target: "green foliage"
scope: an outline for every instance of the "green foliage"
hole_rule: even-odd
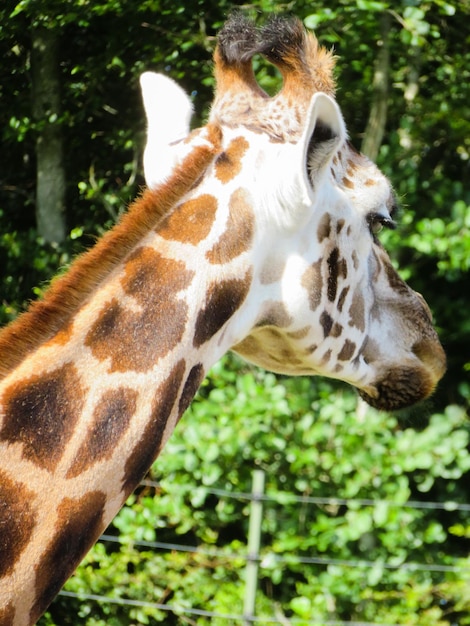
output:
[[[445,275],[449,281],[458,280],[470,270],[470,257],[468,253],[470,246],[470,207],[463,200],[457,200],[451,210],[450,219],[434,218],[423,218],[417,225],[417,232],[413,233],[409,242],[417,251],[425,255],[433,255],[438,257],[437,269],[440,275]]]
[[[47,244],[38,237],[34,228],[20,232],[15,231],[0,233],[0,265],[2,269],[2,299],[0,303],[0,324],[4,324],[15,318],[26,306],[27,302],[35,297],[40,297],[46,284],[58,268],[63,268],[69,263],[71,258],[78,250],[71,240],[62,246]]]

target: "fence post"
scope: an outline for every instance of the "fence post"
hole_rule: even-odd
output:
[[[243,613],[244,625],[246,626],[252,623],[252,620],[255,616],[255,607],[259,560],[259,553],[261,532],[262,512],[262,497],[264,493],[265,475],[264,471],[260,470],[253,471],[252,494],[252,498],[250,506],[247,561],[245,573],[245,593]]]

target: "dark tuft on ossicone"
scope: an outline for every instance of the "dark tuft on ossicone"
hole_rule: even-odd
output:
[[[305,46],[305,31],[301,21],[296,18],[284,18],[277,16],[272,16],[261,30],[260,42],[258,48],[258,52],[266,57],[271,62],[277,64],[281,63],[289,65],[289,58],[296,56],[301,57]]]
[[[218,42],[219,50],[223,60],[227,63],[231,64],[236,63],[243,63],[249,61],[257,51],[258,43],[258,37],[257,30],[253,22],[249,20],[240,12],[234,12],[230,17],[218,35]]]

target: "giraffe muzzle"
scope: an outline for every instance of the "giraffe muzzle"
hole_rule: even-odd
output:
[[[445,370],[445,358],[439,355],[438,359],[432,359],[431,367],[426,365],[423,361],[415,366],[404,366],[388,370],[386,375],[373,384],[372,388],[367,390],[359,389],[359,395],[371,406],[380,410],[394,411],[409,407],[425,399],[431,395]],[[439,347],[444,356],[443,350]]]

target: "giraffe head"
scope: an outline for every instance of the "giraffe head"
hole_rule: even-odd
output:
[[[343,117],[334,98],[333,56],[318,45],[313,35],[306,32],[299,21],[275,19],[259,30],[238,14],[232,17],[221,32],[215,54],[216,91],[209,121],[222,129],[222,149],[204,183],[207,189],[212,186],[216,197],[230,187],[238,196],[240,238],[246,237],[246,220],[255,224],[251,238],[252,282],[231,348],[248,360],[276,372],[288,374],[317,374],[345,380],[358,388],[360,394],[370,405],[387,410],[408,406],[428,396],[445,371],[445,356],[433,327],[430,311],[424,300],[400,278],[376,236],[381,227],[393,228],[396,199],[388,179],[349,143]],[[253,55],[261,54],[279,69],[284,83],[278,94],[270,98],[257,84],[252,67]],[[146,180],[155,181],[161,174],[153,175],[153,163],[147,161]],[[171,163],[176,162],[180,143],[171,142]]]

